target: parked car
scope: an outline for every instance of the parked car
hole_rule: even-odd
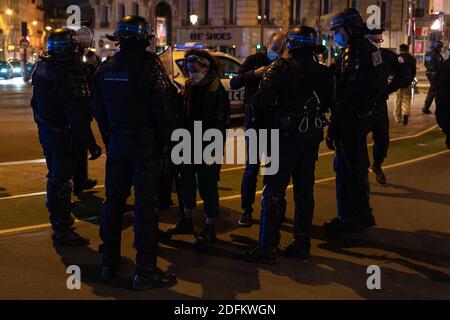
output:
[[[13,77],[22,77],[24,72],[23,71],[23,64],[21,61],[17,60],[9,60],[8,62],[12,65],[13,69]]]
[[[0,78],[9,79],[13,78],[14,75],[14,71],[13,67],[9,62],[5,61],[0,61]]]

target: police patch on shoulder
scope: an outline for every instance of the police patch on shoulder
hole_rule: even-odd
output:
[[[108,71],[104,73],[103,80],[106,81],[113,81],[124,82],[128,82],[128,72],[116,71]]]
[[[378,50],[372,53],[372,62],[374,67],[376,67],[381,64],[383,63],[382,55],[380,50]]]
[[[398,62],[402,64],[405,63],[405,59],[401,56],[398,57]]]

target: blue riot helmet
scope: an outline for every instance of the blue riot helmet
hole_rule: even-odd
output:
[[[322,53],[326,50],[325,46],[319,44],[319,39],[317,33],[313,28],[306,26],[297,26],[290,30],[287,35],[288,43],[287,41],[287,46],[289,53],[295,50],[302,50],[306,49],[318,54]]]
[[[431,48],[434,50],[440,51],[443,47],[443,42],[438,40],[433,40],[431,44]]]
[[[143,17],[138,16],[128,15],[121,19],[117,24],[116,29],[113,35],[106,35],[107,38],[112,41],[119,42],[128,39],[145,40],[143,41],[149,42],[152,37],[154,37],[153,31],[151,27]]]
[[[331,30],[334,30],[339,27],[343,27],[349,31],[353,34],[363,34],[367,33],[368,29],[364,22],[362,17],[359,12],[355,9],[351,8],[347,8],[335,15],[332,20],[331,25]]]
[[[48,52],[58,55],[70,55],[75,53],[77,46],[76,33],[74,30],[67,28],[58,28],[53,31],[49,34],[47,48]]]

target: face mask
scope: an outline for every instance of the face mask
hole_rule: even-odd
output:
[[[346,42],[344,38],[341,33],[335,33],[333,39],[334,37],[334,41],[339,45],[337,46],[344,47],[346,44]]]
[[[206,74],[199,72],[193,72],[195,73],[191,73],[191,78],[197,83],[201,81],[202,81]]]
[[[269,60],[273,62],[274,61],[278,59],[279,59],[280,55],[276,52],[272,50],[269,49],[267,53],[267,56]]]
[[[369,41],[378,49],[382,48],[381,47],[381,43],[379,43],[375,41],[370,38],[369,37]]]

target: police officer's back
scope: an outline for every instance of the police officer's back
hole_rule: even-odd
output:
[[[102,250],[103,254],[102,271],[101,275],[103,279],[110,279],[116,275],[120,260],[120,248],[122,224],[122,217],[132,183],[135,191],[134,230],[134,245],[136,249],[136,265],[133,277],[133,288],[144,289],[172,285],[175,281],[175,277],[167,274],[157,268],[158,194],[159,180],[163,172],[162,158],[168,150],[171,133],[176,126],[175,111],[170,102],[171,90],[170,82],[157,56],[146,51],[151,36],[148,24],[144,18],[136,16],[126,16],[118,23],[114,36],[108,36],[111,40],[119,42],[120,51],[101,65],[94,79],[94,114],[107,147],[106,180],[106,201],[103,208],[100,234],[103,241]]]
[[[286,206],[285,193],[292,174],[294,184],[295,215],[294,232],[294,241],[286,249],[286,255],[307,259],[310,253],[310,236],[314,204],[313,192],[315,163],[317,159],[319,145],[323,138],[323,128],[326,124],[325,114],[333,104],[333,91],[332,74],[329,68],[318,63],[316,54],[324,52],[324,47],[319,45],[316,32],[311,27],[301,26],[289,31],[288,38],[289,59],[280,59],[271,64],[254,99],[255,123],[257,128],[278,128],[280,133],[279,150],[279,169],[277,173],[265,176],[262,201],[260,239],[258,247],[246,253],[244,259],[254,262],[273,264],[278,263],[278,245],[280,238],[280,227]]]
[[[53,240],[56,244],[67,245],[82,245],[88,243],[88,240],[83,238],[74,232],[71,228],[73,221],[70,214],[72,185],[70,179],[72,175],[70,152],[70,146],[74,135],[81,145],[89,150],[92,159],[97,158],[101,155],[101,149],[97,145],[90,127],[89,106],[89,98],[90,94],[87,81],[83,73],[81,64],[77,54],[79,44],[76,39],[76,33],[72,30],[64,28],[53,30],[48,39],[48,51],[41,55],[32,77],[33,91],[33,96],[31,101],[34,117],[39,129],[39,137],[44,153],[49,171],[47,185],[47,207],[54,232]]]

